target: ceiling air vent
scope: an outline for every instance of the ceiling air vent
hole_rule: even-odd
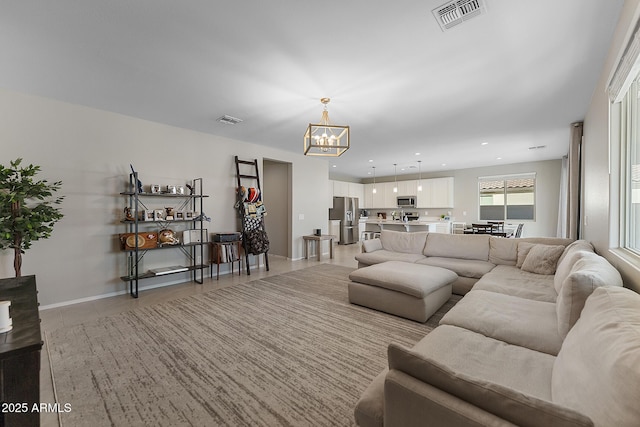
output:
[[[480,15],[486,13],[485,0],[455,0],[444,4],[432,11],[442,30],[445,31],[472,18]]]
[[[237,124],[243,121],[242,119],[236,118],[228,115],[224,115],[215,120],[219,122],[224,124],[233,125]]]

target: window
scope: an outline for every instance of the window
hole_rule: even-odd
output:
[[[640,111],[638,107],[639,86],[638,77],[632,83],[622,101],[621,110],[621,135],[622,143],[621,188],[622,238],[622,246],[640,255],[640,141],[638,128]]]
[[[497,177],[483,177],[479,178],[479,205],[480,209],[479,220],[535,220],[535,174],[526,174],[524,175]]]

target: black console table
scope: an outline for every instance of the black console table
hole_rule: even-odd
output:
[[[32,410],[33,406],[40,403],[39,390],[40,353],[43,344],[41,336],[35,276],[26,276],[21,278],[0,279],[0,301],[11,301],[10,313],[13,323],[13,329],[5,333],[0,333],[0,403],[2,407],[0,413],[0,426],[10,427],[17,426],[40,426],[40,413]]]

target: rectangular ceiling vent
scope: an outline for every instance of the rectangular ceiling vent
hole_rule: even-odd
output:
[[[443,32],[466,21],[472,18],[486,13],[485,0],[455,0],[444,4],[432,11]]]
[[[242,122],[243,120],[238,118],[227,115],[223,115],[225,116],[222,116],[217,119],[216,120],[221,123],[230,125],[234,125]]]

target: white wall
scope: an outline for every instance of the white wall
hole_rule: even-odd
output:
[[[561,160],[544,161],[513,164],[479,168],[474,168],[452,171],[455,178],[454,184],[455,208],[451,212],[457,221],[463,221],[469,223],[478,221],[479,209],[478,186],[478,178],[484,176],[505,175],[536,172],[535,221],[520,221],[524,223],[522,237],[555,237],[557,233],[558,211],[560,188]],[[569,126],[567,126],[567,141],[569,138]],[[465,211],[467,215],[463,215]],[[511,221],[515,223],[519,221]]]
[[[615,208],[618,203],[617,191],[619,180],[619,167],[616,156],[617,150],[616,142],[612,141],[611,149],[613,153],[611,164],[609,162],[609,102],[606,90],[610,77],[614,71],[640,16],[640,0],[626,0],[624,4],[608,55],[584,121],[583,155],[584,159],[584,186],[583,205],[584,209],[582,221],[583,229],[583,238],[592,242],[600,254],[604,256],[622,272],[626,286],[640,292],[640,268],[617,257],[610,249],[618,246],[619,217]]]
[[[205,200],[204,212],[213,219],[208,225],[209,231],[237,230],[234,206],[236,185],[234,155],[245,159],[266,158],[293,163],[293,179],[292,258],[302,258],[302,235],[308,234],[315,228],[325,227],[328,220],[327,198],[313,195],[328,194],[328,166],[325,160],[155,123],[121,115],[12,92],[0,90],[0,160],[4,165],[21,156],[25,162],[42,166],[42,178],[63,181],[61,194],[66,196],[62,209],[65,216],[55,227],[52,237],[35,243],[23,257],[23,275],[37,275],[40,303],[45,305],[108,294],[125,290],[127,285],[118,278],[126,273],[125,256],[118,248],[117,235],[127,230],[120,222],[125,199],[118,194],[126,189],[130,162],[134,165],[144,184],[158,183],[183,185],[192,178],[203,177],[205,191],[210,197]],[[142,268],[147,269],[166,262],[183,263],[183,257],[161,259],[173,251],[156,252],[145,255]],[[13,277],[12,251],[0,252],[0,277]],[[183,281],[189,276],[173,275],[160,281]],[[157,279],[151,279],[140,284],[153,285]],[[290,142],[296,146],[301,142],[296,139]],[[304,214],[304,220],[299,220],[299,214]]]

